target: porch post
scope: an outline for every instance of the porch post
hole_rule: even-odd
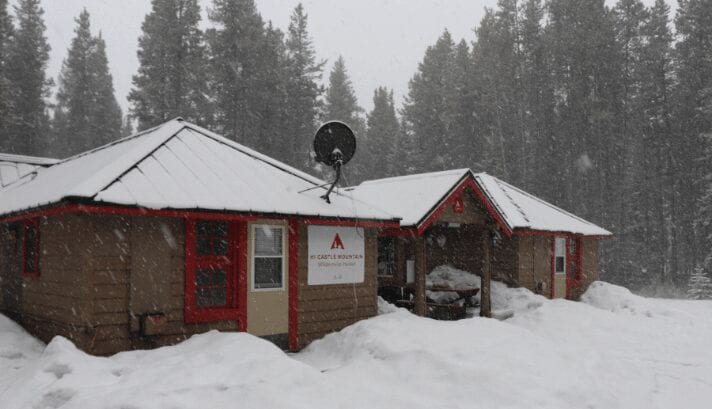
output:
[[[491,281],[491,249],[492,241],[490,237],[490,232],[488,228],[485,228],[482,232],[481,241],[483,252],[483,261],[481,279],[481,289],[480,312],[480,316],[485,317],[491,317],[491,299],[490,295]]]
[[[425,290],[426,274],[426,252],[425,239],[423,235],[419,235],[415,237],[415,300],[414,311],[416,315],[422,316],[426,316],[426,299],[425,295],[426,289]]]

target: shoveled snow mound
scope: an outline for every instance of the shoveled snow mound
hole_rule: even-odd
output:
[[[126,352],[107,358],[93,357],[80,352],[68,340],[58,337],[44,348],[8,320],[0,317],[0,352],[12,357],[0,358],[0,408],[107,408],[111,409],[186,408],[438,408],[673,408],[708,408],[712,397],[712,302],[642,299],[621,288],[597,282],[580,302],[545,299],[524,290],[493,286],[494,307],[511,312],[508,320],[475,318],[451,322],[416,317],[402,309],[394,309],[321,339],[299,354],[286,354],[264,340],[245,334],[212,332],[195,336],[180,345],[149,351]]]
[[[8,318],[0,314],[0,391],[2,391],[2,386],[15,377],[20,370],[42,353],[43,348],[43,344],[30,336],[27,332],[14,322]]]
[[[473,273],[455,268],[449,265],[441,265],[434,268],[426,277],[426,287],[441,287],[457,289],[466,289],[481,288],[481,281],[480,277]],[[438,303],[449,303],[460,298],[456,292],[438,291],[436,292],[427,290],[425,295],[429,298]],[[479,302],[480,298],[479,292],[474,298]]]

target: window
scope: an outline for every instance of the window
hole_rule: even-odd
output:
[[[566,274],[566,238],[562,237],[555,237],[555,274]]]
[[[283,289],[284,285],[284,228],[280,226],[260,225],[253,225],[252,230],[253,244],[252,270],[253,272],[253,289],[258,290]]]
[[[378,237],[378,261],[377,265],[378,269],[378,275],[385,276],[394,276],[396,272],[396,264],[395,237]]]
[[[186,223],[186,265],[185,318],[186,322],[201,322],[225,320],[240,320],[244,316],[239,308],[238,289],[239,270],[245,272],[241,267],[244,263],[245,257],[239,249],[244,247],[244,223],[221,220],[194,220],[188,219]]]
[[[229,224],[225,221],[196,221],[196,270],[195,275],[196,291],[195,298],[197,307],[224,307],[228,305],[228,272],[231,262],[228,256],[229,240]]]
[[[40,273],[39,270],[39,257],[40,253],[39,238],[39,221],[36,219],[32,219],[24,222],[22,229],[23,231],[22,241],[23,249],[23,267],[22,272],[23,276],[32,277],[38,277]]]

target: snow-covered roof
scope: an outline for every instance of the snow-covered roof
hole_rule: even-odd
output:
[[[0,189],[4,188],[12,183],[42,167],[50,166],[58,162],[58,159],[39,157],[0,153]]]
[[[486,173],[473,173],[468,169],[450,170],[367,181],[348,189],[355,197],[367,202],[377,203],[379,207],[390,213],[401,217],[401,227],[420,227],[447,197],[469,178],[476,184],[510,230],[530,230],[572,233],[593,236],[609,236],[610,232],[600,227],[551,204]]]
[[[323,181],[207,130],[176,118],[159,126],[90,151],[66,159],[48,168],[41,169],[0,192],[0,216],[57,203],[70,199],[157,209],[195,209],[257,213],[383,220],[393,220],[397,218],[373,205],[356,199],[341,190],[332,193],[330,205],[319,197],[324,193]]]

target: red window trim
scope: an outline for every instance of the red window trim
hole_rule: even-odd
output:
[[[24,220],[22,227],[22,259],[23,263],[22,272],[22,276],[25,277],[35,278],[40,276],[40,224],[39,219],[35,218]],[[31,244],[34,249],[34,259],[35,271],[28,271],[28,248]],[[35,234],[33,243],[28,243],[28,231],[31,227],[35,229]]]
[[[197,239],[196,230],[196,224],[201,218],[187,218],[185,224],[186,231],[185,248],[185,283],[184,306],[184,319],[186,323],[194,323],[220,321],[238,321],[238,330],[246,332],[246,300],[247,296],[246,281],[247,246],[247,223],[234,220],[230,221],[226,220],[229,224],[228,242],[229,240],[228,261],[206,260],[224,265],[227,269],[227,307],[197,307],[196,302],[196,272],[201,263],[195,252]]]

